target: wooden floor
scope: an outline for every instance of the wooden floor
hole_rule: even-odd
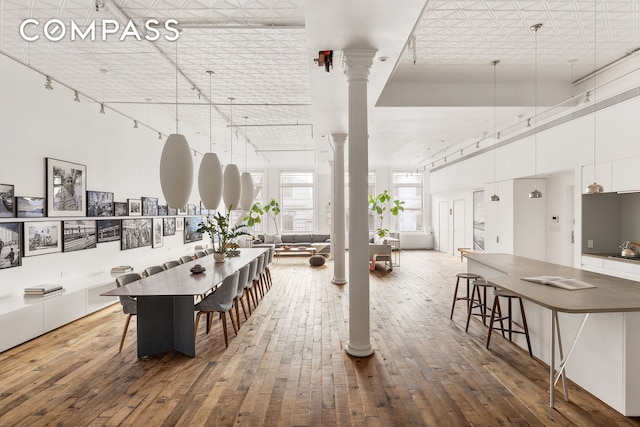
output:
[[[624,417],[571,383],[569,403],[560,398],[555,410],[548,407],[548,368],[499,336],[492,340],[491,350],[484,349],[485,328],[474,320],[469,334],[465,333],[462,303],[451,322],[449,316],[454,274],[467,269],[458,257],[430,251],[402,251],[402,265],[389,273],[378,271],[371,272],[371,341],[376,353],[365,359],[350,358],[343,349],[348,340],[348,286],[331,285],[332,261],[319,268],[311,268],[304,257],[281,258],[272,267],[274,286],[236,336],[230,331],[230,347],[225,350],[219,320],[207,336],[201,323],[194,359],[174,353],[137,360],[133,321],[122,354],[117,351],[125,316],[118,304],[0,354],[0,426],[71,425],[203,426],[236,425],[330,426],[334,425],[389,426],[569,426],[640,426],[640,419]]]

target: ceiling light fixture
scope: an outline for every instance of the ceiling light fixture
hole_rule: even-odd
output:
[[[222,167],[218,156],[212,150],[213,143],[212,138],[212,106],[213,104],[211,86],[212,88],[211,80],[214,72],[210,70],[206,71],[209,76],[209,152],[204,154],[203,158],[200,165],[198,177],[198,185],[200,197],[205,208],[209,210],[217,209],[221,202],[223,187],[223,176]]]
[[[134,121],[134,125],[133,128],[137,128],[136,129],[138,128],[138,124],[137,120],[132,120]]]
[[[193,160],[191,154],[191,150],[185,136],[179,133],[178,106],[178,47],[176,40],[175,77],[175,91],[176,101],[175,105],[176,115],[176,133],[169,135],[164,145],[161,156],[159,168],[161,187],[168,207],[176,209],[181,209],[186,206],[191,194],[193,179]]]
[[[240,173],[237,165],[233,163],[233,135],[234,131],[233,122],[233,102],[235,98],[229,96],[230,106],[230,163],[225,166],[223,176],[223,196],[222,196],[226,209],[229,210],[238,208],[242,190]]]
[[[79,93],[77,90],[74,90],[74,101],[76,102],[80,102]]]
[[[106,75],[108,72],[108,70],[104,69],[100,69],[100,71],[103,75],[102,92],[102,101],[100,105],[100,109],[99,113],[101,114],[105,114],[104,103],[104,91],[105,85]]]
[[[240,207],[243,211],[248,212],[252,208],[254,199],[254,185],[253,180],[251,174],[247,170],[247,152],[248,140],[247,131],[248,133],[247,123],[248,117],[244,115],[245,123],[245,166],[244,171],[241,175],[241,190]]]
[[[46,81],[44,85],[45,89],[49,90],[53,90],[52,81],[50,77],[48,76],[44,76],[46,77]]]
[[[158,139],[162,139],[162,135],[161,132],[158,132]]]
[[[594,73],[593,78],[593,96],[594,100],[593,105],[593,175],[594,179],[593,183],[588,185],[585,190],[587,194],[596,194],[605,192],[603,186],[597,183],[596,178],[596,141],[597,137],[596,126],[597,105],[596,101],[597,89],[597,73]],[[597,70],[597,0],[594,0],[594,53],[593,66],[594,70]]]
[[[499,60],[495,60],[490,63],[493,67],[493,132],[496,136],[496,103],[497,105],[496,96],[496,67],[500,62]],[[493,149],[493,171],[494,193],[489,199],[494,202],[500,200],[500,198],[497,194],[496,169],[496,143],[494,140]],[[496,140],[500,139],[500,133],[498,132]]]
[[[534,133],[534,189],[529,194],[529,198],[537,199],[542,197],[542,193],[537,188],[537,130],[538,130],[537,126],[538,114],[537,110],[538,104],[537,100],[538,84],[537,58],[538,54],[538,38],[537,34],[542,25],[541,23],[531,26],[530,28],[533,32],[534,30],[535,42],[534,80],[534,116],[535,120]]]

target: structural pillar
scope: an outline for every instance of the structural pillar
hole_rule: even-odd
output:
[[[347,134],[332,134],[334,145],[333,190],[333,197],[332,197],[334,217],[333,230],[333,238],[335,242],[333,246],[334,254],[334,276],[332,282],[335,284],[343,284],[347,283],[345,272],[345,209],[344,186],[344,148]]]
[[[369,71],[372,65],[376,50],[372,49],[343,49],[345,69],[348,83],[349,121],[348,129],[349,141],[349,207],[350,211],[349,220],[349,340],[344,350],[352,356],[366,357],[374,353],[370,340],[370,314],[369,271],[368,267],[369,255],[368,206],[368,117],[367,87]]]
[[[334,163],[333,159],[328,161],[330,168],[330,230],[330,250],[329,259],[333,260],[335,251],[335,213],[335,206],[333,201],[335,198],[334,190],[335,192],[334,179]]]

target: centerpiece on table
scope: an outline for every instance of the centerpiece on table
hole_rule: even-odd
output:
[[[214,248],[214,258],[216,262],[224,262],[228,256],[236,255],[239,253],[236,239],[240,236],[249,234],[245,230],[246,224],[242,223],[234,225],[230,225],[230,216],[231,208],[224,214],[221,212],[217,212],[213,215],[207,215],[204,221],[199,224],[198,232],[203,233],[205,232],[209,234]]]

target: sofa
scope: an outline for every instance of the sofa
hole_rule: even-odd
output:
[[[258,234],[252,245],[254,247],[265,247],[269,246],[280,247],[288,246],[293,247],[304,247],[315,246],[317,249],[317,253],[326,256],[330,254],[331,245],[330,244],[330,234],[317,234],[313,233],[299,234],[287,234],[277,235],[264,233],[266,234]]]

